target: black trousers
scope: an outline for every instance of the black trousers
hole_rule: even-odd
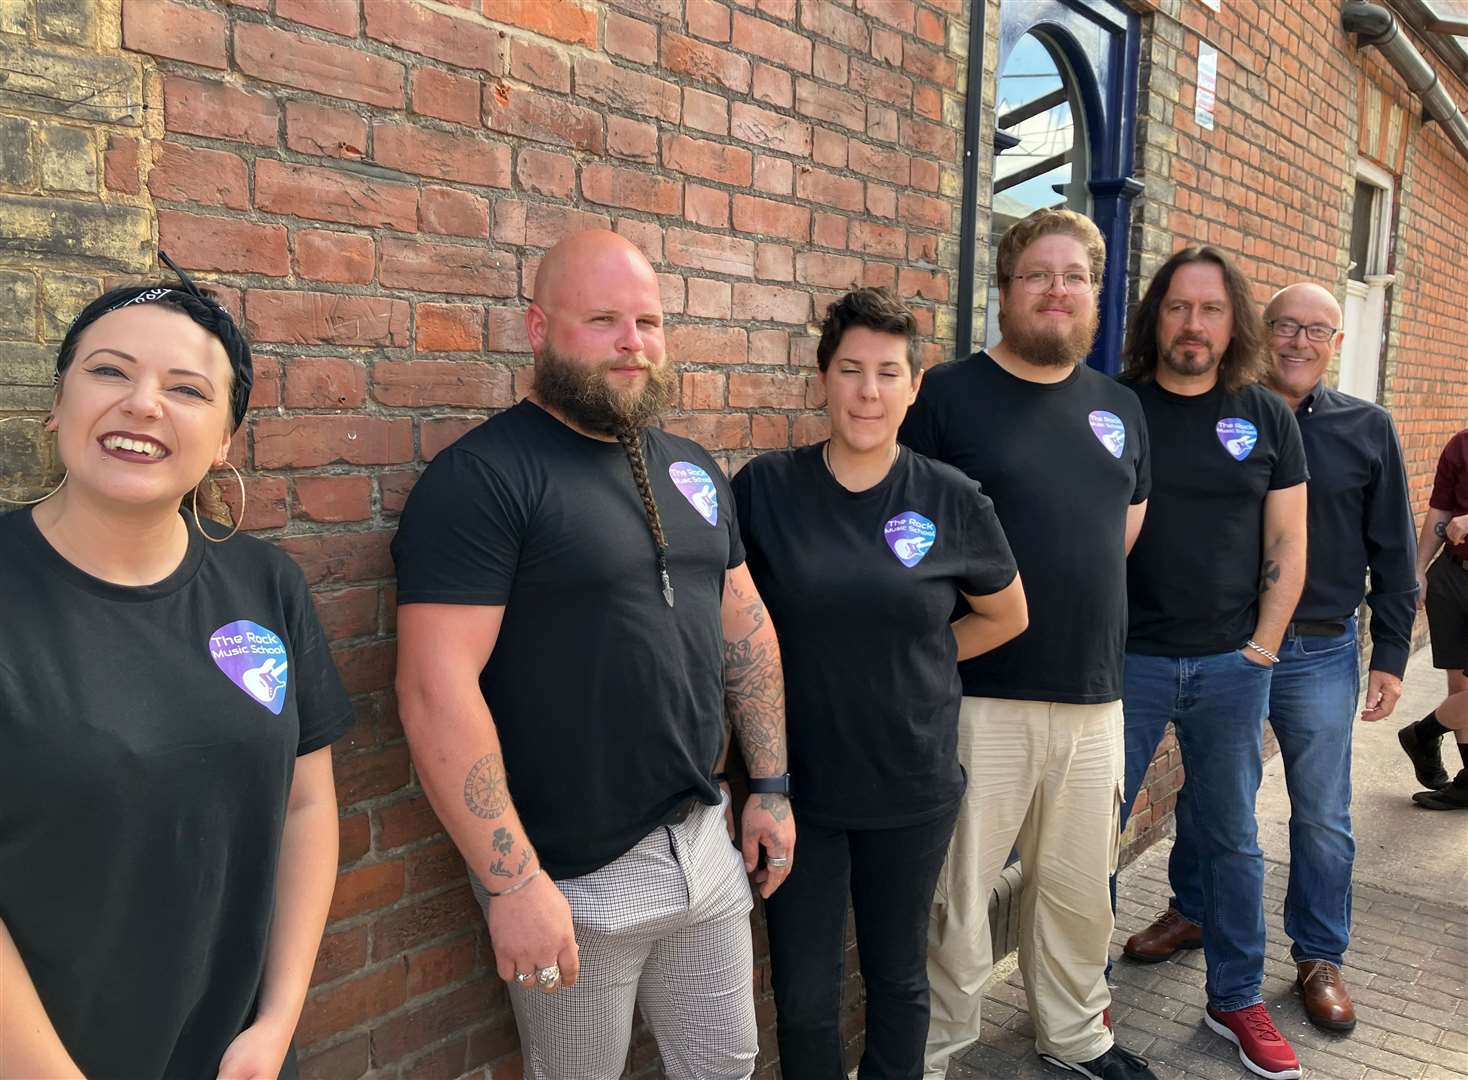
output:
[[[786,882],[766,903],[782,1075],[797,1080],[845,1080],[840,1022],[843,957],[848,895],[854,912],[860,968],[867,995],[866,1042],[858,1073],[859,1080],[921,1080],[930,1009],[926,964],[928,921],[936,884],[957,821],[958,804],[917,825],[883,829],[842,829],[800,824],[794,868]]]

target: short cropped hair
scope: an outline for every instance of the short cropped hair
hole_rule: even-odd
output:
[[[910,309],[886,288],[863,287],[850,292],[828,305],[817,349],[818,370],[826,372],[846,332],[853,327],[861,327],[906,338],[910,374],[915,379],[920,370],[916,319]]]
[[[1086,216],[1067,209],[1055,208],[1042,208],[1031,213],[1011,226],[1000,240],[995,259],[995,279],[1001,287],[1007,286],[1013,278],[1015,266],[1023,252],[1034,242],[1048,235],[1067,235],[1079,241],[1085,249],[1093,282],[1099,290],[1106,263],[1106,249],[1104,240],[1097,226]]]

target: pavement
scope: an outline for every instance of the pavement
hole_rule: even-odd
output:
[[[1445,693],[1445,681],[1423,649],[1413,656],[1395,716],[1376,724],[1356,723],[1353,747],[1353,818],[1357,838],[1352,945],[1342,972],[1358,1009],[1358,1025],[1351,1035],[1326,1034],[1308,1023],[1293,988],[1294,970],[1281,918],[1288,877],[1288,801],[1279,757],[1268,762],[1258,802],[1260,841],[1266,857],[1265,903],[1269,937],[1263,993],[1278,1026],[1293,1045],[1309,1080],[1468,1080],[1468,812],[1430,812],[1409,801],[1417,786],[1395,736],[1398,727],[1431,711]],[[1254,1076],[1240,1065],[1235,1048],[1203,1026],[1203,958],[1200,949],[1163,964],[1143,965],[1119,959],[1113,969],[1113,1019],[1119,1043],[1148,1058],[1161,1080],[1243,1080]],[[986,995],[982,1040],[949,1067],[948,1080],[1073,1077],[1042,1064],[1036,1056],[1022,982],[1011,957],[997,969]],[[1146,925],[1168,905],[1167,840],[1153,846],[1120,874],[1114,956],[1128,936]],[[1450,736],[1443,744],[1445,766],[1454,774],[1460,765]]]

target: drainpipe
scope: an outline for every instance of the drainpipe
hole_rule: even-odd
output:
[[[1435,71],[1402,31],[1397,16],[1385,7],[1365,0],[1349,0],[1343,6],[1341,18],[1343,30],[1358,35],[1358,47],[1376,46],[1383,56],[1401,75],[1410,89],[1422,99],[1426,118],[1439,122],[1445,134],[1463,158],[1468,161],[1468,119],[1441,84]]]

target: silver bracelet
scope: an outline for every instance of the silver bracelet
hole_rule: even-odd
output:
[[[536,869],[520,881],[509,887],[501,891],[497,892],[486,889],[487,894],[492,898],[497,898],[509,895],[523,888],[543,872],[541,867],[537,867]]]
[[[1274,664],[1280,663],[1280,657],[1257,643],[1252,639],[1246,640],[1246,647],[1250,648],[1262,655]]]

